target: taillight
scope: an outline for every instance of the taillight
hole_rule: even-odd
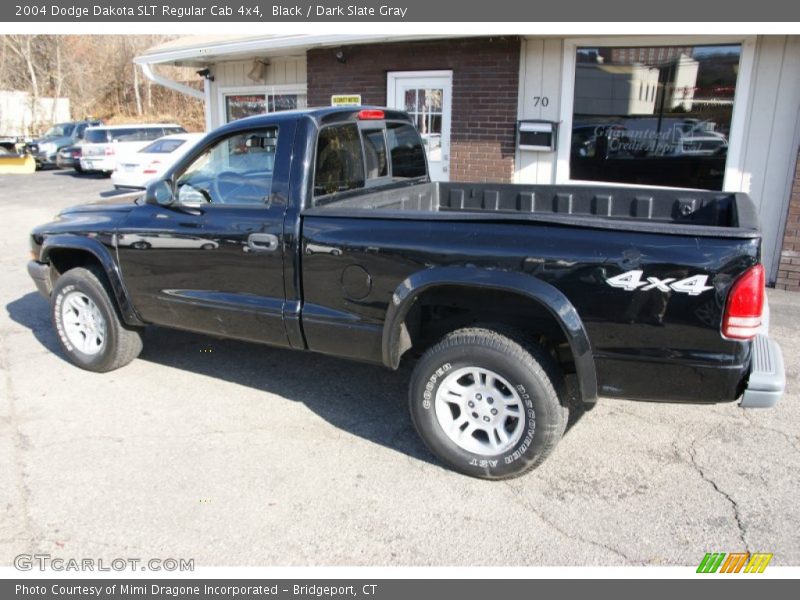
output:
[[[114,148],[111,146],[106,146],[104,149],[104,151],[105,155],[109,156],[110,155],[114,155]]]
[[[158,172],[157,168],[154,166],[160,164],[160,161],[156,160],[153,160],[143,171],[144,174],[154,174]]]
[[[745,340],[752,339],[757,333],[761,325],[765,288],[765,275],[763,266],[758,264],[745,271],[733,284],[729,293],[724,312],[722,326],[722,334],[727,338]]]
[[[371,109],[364,109],[359,111],[358,116],[358,120],[382,120],[385,118],[385,114],[383,110]]]

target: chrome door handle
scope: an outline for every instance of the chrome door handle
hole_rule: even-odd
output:
[[[262,233],[251,233],[247,239],[247,247],[250,251],[261,252],[273,252],[278,248],[279,242],[277,235]]]

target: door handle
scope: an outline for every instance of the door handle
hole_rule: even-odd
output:
[[[247,247],[250,251],[259,252],[274,252],[278,247],[278,238],[276,235],[264,233],[251,233],[247,239]]]

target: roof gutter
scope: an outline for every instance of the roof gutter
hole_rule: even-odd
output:
[[[186,95],[193,97],[200,100],[205,100],[206,98],[204,91],[195,89],[191,87],[168,78],[154,72],[151,63],[141,62],[140,65],[145,76],[153,82]]]
[[[466,37],[455,34],[433,35],[416,35],[402,36],[387,34],[294,34],[290,35],[266,37],[249,37],[245,39],[222,41],[190,46],[151,51],[135,58],[134,62],[141,64],[183,63],[187,66],[209,62],[211,56],[214,62],[222,60],[233,60],[239,57],[243,58],[253,54],[262,55],[269,53],[304,52],[312,48],[340,45],[354,45],[384,42],[398,42],[455,37]]]

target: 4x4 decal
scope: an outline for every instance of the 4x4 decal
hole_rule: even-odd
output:
[[[643,270],[632,270],[607,279],[606,281],[610,286],[629,291],[641,290],[646,291],[656,290],[667,293],[671,291],[696,296],[714,287],[707,285],[708,275],[696,275],[679,280],[672,278],[666,278],[648,277],[642,280]]]

